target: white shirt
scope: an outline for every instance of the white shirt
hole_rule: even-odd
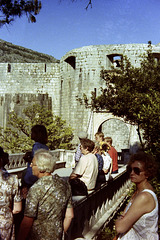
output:
[[[98,163],[97,159],[95,155],[91,153],[89,153],[87,154],[82,156],[79,161],[74,170],[73,173],[77,174],[81,176],[80,179],[82,181],[86,184],[88,190],[94,189],[95,187],[96,182],[98,173]]]
[[[110,156],[106,151],[104,155],[103,153],[102,156],[104,162],[103,169],[107,169],[106,170],[110,168],[112,161],[111,157]]]
[[[103,169],[108,170],[111,166],[112,160],[110,156],[106,151],[104,155],[103,153],[102,156],[104,162]],[[105,174],[106,181],[108,181],[110,177],[110,172],[106,173],[108,174]]]

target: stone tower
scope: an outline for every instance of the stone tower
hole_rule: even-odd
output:
[[[88,131],[90,139],[94,139],[94,134],[98,131],[103,131],[106,136],[111,136],[113,139],[113,143],[116,147],[118,151],[134,146],[138,141],[138,137],[136,132],[136,128],[128,124],[124,123],[123,119],[116,118],[109,113],[104,112],[95,113],[81,105],[76,99],[78,97],[82,98],[84,92],[89,98],[92,90],[98,95],[100,88],[104,86],[104,81],[100,78],[100,73],[102,69],[110,70],[119,67],[123,56],[127,56],[133,66],[139,66],[143,56],[148,51],[148,44],[119,44],[117,45],[99,45],[87,46],[71,50],[60,59],[61,94],[60,115],[68,121],[74,129],[76,135],[80,130]],[[152,45],[153,52],[156,58],[160,59],[160,45],[154,46]]]

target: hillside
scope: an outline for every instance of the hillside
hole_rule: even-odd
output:
[[[59,63],[59,60],[55,59],[53,56],[37,52],[30,49],[29,49],[16,45],[13,44],[0,39],[0,62],[3,63],[9,62],[10,63],[17,63],[15,62],[24,63],[46,63],[53,63],[51,62]]]

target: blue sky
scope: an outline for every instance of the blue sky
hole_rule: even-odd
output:
[[[51,55],[58,59],[59,59],[70,50],[84,46],[90,45],[113,44],[142,43],[147,43],[151,40],[153,44],[158,44],[160,41],[160,0],[92,0],[92,8],[89,7],[86,12],[85,8],[89,0],[76,0],[73,4],[71,0],[41,0],[42,4],[42,8],[37,18],[37,23],[29,23],[26,17],[18,18],[10,25],[0,28],[0,39],[40,52]]]

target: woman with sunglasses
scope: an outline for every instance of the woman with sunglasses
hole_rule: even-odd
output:
[[[158,231],[158,202],[157,198],[149,181],[156,173],[156,168],[154,160],[149,154],[142,152],[138,152],[132,156],[128,165],[127,169],[130,176],[131,180],[136,186],[136,190],[132,197],[123,214],[115,223],[116,230],[118,234],[118,240],[132,240],[130,239],[139,240],[143,239],[148,240],[159,240]]]

